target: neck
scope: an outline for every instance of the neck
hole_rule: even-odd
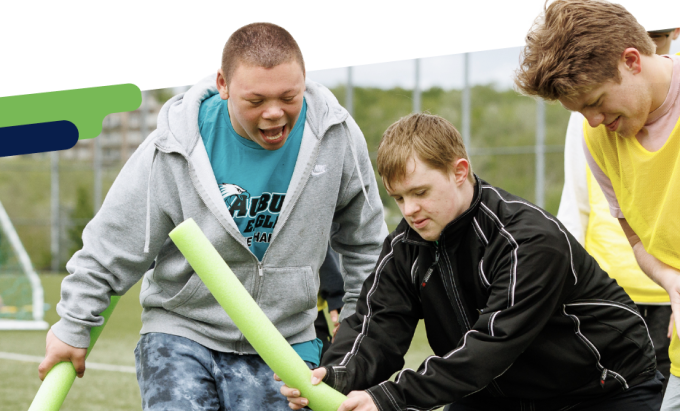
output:
[[[666,98],[670,89],[673,71],[673,60],[656,55],[651,56],[646,56],[648,69],[646,72],[646,80],[650,86],[652,100],[651,102],[650,113],[657,109],[662,105]]]
[[[467,179],[462,188],[463,200],[461,203],[463,206],[461,213],[470,208],[473,200],[474,194],[475,183],[469,182]]]

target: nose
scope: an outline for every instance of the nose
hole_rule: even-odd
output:
[[[605,116],[603,113],[592,110],[585,110],[581,112],[589,123],[590,127],[594,128],[598,126],[604,122]]]
[[[284,112],[280,105],[276,104],[272,104],[272,105],[267,106],[262,114],[262,118],[263,118],[267,120],[277,120],[281,118],[284,114]]]
[[[410,199],[404,198],[402,208],[402,214],[406,217],[410,217],[414,215],[418,210],[419,212],[420,207],[417,201]]]

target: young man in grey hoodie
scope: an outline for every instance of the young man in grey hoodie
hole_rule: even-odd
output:
[[[62,319],[48,332],[45,359],[39,368],[41,380],[58,361],[72,361],[79,376],[84,375],[84,357],[91,327],[102,324],[101,315],[112,295],[122,295],[142,277],[142,336],[134,353],[144,410],[289,409],[271,373],[167,236],[174,227],[188,218],[193,218],[275,326],[308,364],[318,364],[320,350],[313,324],[317,314],[318,271],[326,255],[328,241],[341,256],[346,294],[341,319],[353,314],[362,283],[373,268],[387,232],[375,178],[362,132],[327,88],[305,79],[304,63],[298,45],[287,31],[270,23],[255,23],[238,29],[226,43],[220,70],[166,103],[159,116],[158,126],[127,162],[107,196],[100,211],[83,232],[84,245],[66,265],[70,274],[62,284],[62,298],[56,309]]]

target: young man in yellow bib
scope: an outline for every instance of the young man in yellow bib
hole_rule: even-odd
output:
[[[584,152],[584,116],[577,112],[572,112],[566,132],[564,160],[564,185],[557,217],[574,236],[598,262],[602,268],[624,288],[636,305],[648,326],[650,335],[654,344],[657,360],[657,368],[664,376],[666,385],[670,374],[670,360],[668,354],[670,342],[669,319],[671,315],[670,299],[667,292],[644,274],[640,269],[630,246],[616,218],[610,215],[608,203],[588,166]],[[656,44],[656,54],[661,55],[669,54],[672,42],[680,35],[680,28],[647,32]]]
[[[528,33],[521,66],[517,73],[516,84],[522,93],[559,101],[565,108],[585,115],[584,140],[586,159],[609,204],[610,213],[617,218],[633,249],[637,262],[646,274],[669,293],[676,324],[680,321],[680,220],[678,216],[680,197],[680,114],[680,57],[655,55],[656,46],[643,27],[622,6],[603,1],[585,0],[558,0],[550,4]],[[670,347],[671,375],[662,410],[680,409],[680,341],[675,331]]]

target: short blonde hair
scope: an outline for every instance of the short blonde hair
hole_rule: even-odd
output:
[[[538,17],[526,37],[526,45],[523,49],[520,68],[516,71],[515,83],[519,91],[525,95],[538,96],[548,100],[557,100],[561,98],[573,98],[611,80],[621,83],[621,79],[618,67],[619,59],[626,48],[636,48],[641,54],[650,56],[655,53],[656,46],[645,30],[629,12],[621,5],[599,0],[556,0],[545,9],[543,14]]]
[[[237,29],[228,39],[223,50],[221,69],[228,86],[238,65],[242,63],[251,66],[271,68],[280,64],[294,61],[300,64],[303,74],[305,73],[305,66],[301,51],[296,41],[288,31],[281,27],[271,23],[252,23]]]
[[[390,190],[390,183],[405,178],[407,165],[411,158],[416,156],[431,167],[446,173],[451,172],[451,164],[459,158],[469,159],[461,135],[455,127],[445,119],[435,115],[416,113],[402,118],[390,126],[383,134],[378,150],[377,160],[379,173],[385,186]],[[476,182],[470,165],[468,179],[472,183]]]

